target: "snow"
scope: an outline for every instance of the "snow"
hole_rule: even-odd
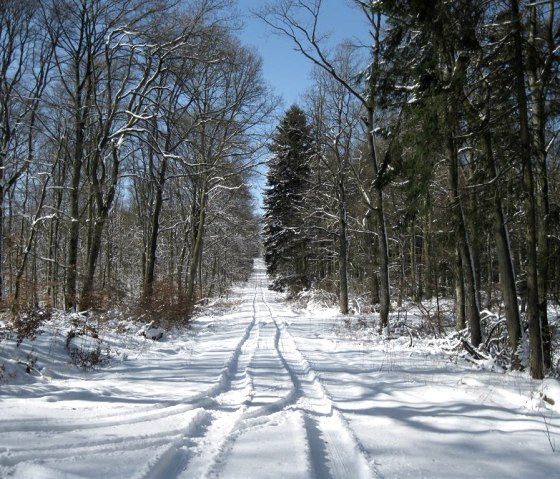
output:
[[[196,478],[433,478],[443,477],[466,478],[560,478],[560,386],[557,380],[533,381],[524,373],[502,373],[478,367],[447,352],[437,341],[418,341],[410,348],[410,337],[391,339],[348,327],[335,311],[315,307],[301,311],[292,310],[279,294],[268,290],[264,264],[256,260],[254,274],[247,284],[234,290],[233,306],[223,315],[199,317],[188,331],[167,331],[159,341],[150,340],[131,328],[120,328],[120,333],[103,332],[102,344],[110,344],[110,360],[94,371],[84,371],[68,363],[64,333],[55,317],[33,343],[23,342],[17,350],[9,338],[0,342],[0,364],[5,365],[0,390],[0,477],[34,479],[111,478],[115,479]],[[24,362],[36,357],[31,374],[26,374]]]

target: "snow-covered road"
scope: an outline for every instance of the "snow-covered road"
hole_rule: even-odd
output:
[[[171,337],[101,371],[88,374],[52,373],[53,379],[27,384],[0,386],[0,477],[39,479],[108,478],[122,479],[227,478],[307,478],[328,479],[453,477],[458,478],[542,477],[560,478],[560,396],[553,405],[541,400],[544,394],[549,400],[560,391],[557,382],[533,383],[524,376],[482,371],[450,363],[443,355],[408,350],[403,341],[364,340],[345,336],[338,317],[296,314],[283,303],[280,296],[266,289],[268,283],[262,261],[256,261],[254,273],[247,285],[237,290],[238,307],[221,317],[200,318],[190,333]]]
[[[285,316],[291,317],[284,305],[278,303],[266,288],[267,282],[262,264],[253,277],[241,315],[235,323],[233,337],[239,340],[221,372],[217,387],[205,395],[202,406],[209,419],[196,446],[192,459],[186,461],[184,472],[178,477],[253,477],[257,478],[276,477],[298,478],[307,477],[361,478],[372,477],[367,461],[355,437],[344,418],[334,407],[312,368],[302,355],[287,327]]]

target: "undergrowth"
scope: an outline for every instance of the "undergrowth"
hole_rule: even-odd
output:
[[[480,367],[501,370],[525,369],[528,365],[523,350],[527,348],[526,333],[521,339],[521,350],[515,355],[510,345],[506,320],[498,313],[487,310],[481,312],[482,343],[476,349],[470,342],[469,328],[457,331],[452,301],[440,301],[435,304],[407,302],[401,306],[393,305],[389,331],[382,339],[390,340],[407,337],[409,347],[413,348],[419,342],[426,343],[433,340],[439,341],[439,347],[449,355],[456,358],[460,357]],[[353,298],[351,304],[355,305],[350,314],[344,317],[341,328],[344,335],[360,339],[370,340],[377,336],[378,314],[374,307],[362,303],[363,298]],[[337,299],[334,294],[318,290],[310,290],[299,294],[293,303],[296,308],[301,309],[317,307],[321,308],[336,307]],[[560,314],[552,308],[549,318],[552,342],[553,376],[560,377]]]
[[[108,363],[111,357],[111,351],[109,346],[104,344],[99,335],[99,321],[95,318],[90,318],[85,315],[74,314],[71,321],[71,326],[67,333],[65,345],[72,364],[83,369],[88,370],[94,369]]]

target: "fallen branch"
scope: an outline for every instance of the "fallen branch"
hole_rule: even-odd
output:
[[[461,342],[463,346],[467,351],[474,359],[479,360],[486,360],[490,359],[490,358],[484,355],[475,349],[468,341],[463,338],[461,338]]]

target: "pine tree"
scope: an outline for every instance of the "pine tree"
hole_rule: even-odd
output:
[[[266,263],[268,272],[272,279],[274,287],[281,290],[286,288],[296,292],[311,285],[308,270],[308,260],[309,248],[305,230],[306,193],[310,174],[309,160],[313,152],[312,134],[303,110],[295,105],[287,111],[276,132],[269,147],[272,155],[268,161],[267,187],[264,200],[264,227],[263,231]]]

